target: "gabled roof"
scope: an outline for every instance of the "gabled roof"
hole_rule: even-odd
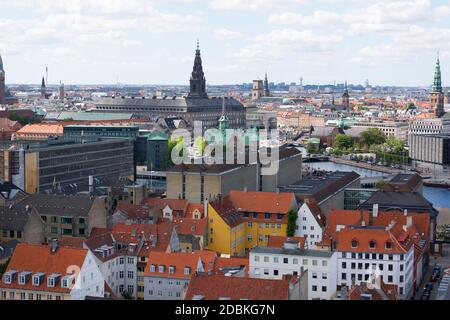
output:
[[[267,246],[269,247],[273,247],[282,248],[287,241],[298,241],[300,244],[300,248],[304,250],[305,244],[305,238],[303,237],[294,237],[276,236],[272,236],[272,234],[269,238]]]
[[[329,213],[327,220],[326,233],[334,239],[338,238],[337,237],[337,226],[360,226],[365,225],[365,226],[369,225],[369,211],[349,210],[336,210],[332,209]]]
[[[228,277],[220,275],[197,275],[192,278],[190,282],[186,293],[185,300],[192,300],[196,296],[202,296],[204,300],[218,300],[222,298],[233,300],[247,299],[250,300],[288,300],[289,296],[289,285],[287,281],[281,280],[271,280],[242,277]]]
[[[236,210],[240,212],[274,213],[286,214],[293,206],[296,201],[293,193],[262,192],[250,191],[244,191],[232,190],[226,198],[230,201]]]
[[[218,201],[210,203],[210,205],[219,215],[227,225],[231,228],[233,228],[243,223],[244,221],[241,216],[236,210],[236,209],[224,200],[224,203],[219,203]]]
[[[169,206],[172,210],[177,211],[181,211],[186,212],[187,209],[189,204],[189,201],[184,199],[167,199],[155,198],[151,198],[144,201],[150,206],[156,207],[162,210],[167,206]]]
[[[379,253],[390,254],[403,254],[407,252],[407,248],[404,247],[392,233],[384,228],[370,227],[358,227],[356,228],[347,228],[340,231],[337,236],[337,250],[345,252]],[[375,241],[375,248],[371,249],[369,245],[371,241]],[[391,243],[391,249],[386,249],[386,243]],[[352,242],[354,241],[358,242],[356,247],[352,247]]]
[[[68,293],[72,290],[61,287],[61,281],[58,282],[55,287],[47,287],[47,277],[54,273],[58,273],[63,277],[68,274],[69,267],[76,266],[81,268],[87,256],[88,249],[59,247],[55,253],[51,253],[50,246],[44,245],[18,244],[10,261],[7,271],[14,270],[20,272],[27,271],[33,274],[42,272],[46,274],[40,286],[33,286],[31,278],[25,285],[19,285],[17,279],[17,275],[15,280],[10,284],[0,283],[1,288],[9,288],[38,291],[46,291]]]
[[[196,235],[201,236],[206,234],[207,232],[207,218],[198,219],[186,218],[177,218],[172,221],[175,226],[177,234],[182,235]]]

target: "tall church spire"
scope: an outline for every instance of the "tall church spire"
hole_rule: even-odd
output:
[[[348,89],[347,81],[345,81],[344,92],[342,98],[342,103],[348,111],[349,108],[350,110],[350,97]]]
[[[5,78],[5,71],[4,71],[2,58],[0,52],[0,105],[6,103],[6,95]]]
[[[269,85],[267,73],[267,70],[265,74],[264,87],[264,95],[265,97],[269,97],[270,96]]]
[[[193,70],[190,80],[190,91],[188,96],[192,98],[207,98],[206,87],[206,81],[203,70],[202,63],[199,41],[197,39],[197,46]]]
[[[438,53],[436,65],[435,70],[434,80],[433,87],[433,92],[440,93],[442,93],[443,92],[442,85],[441,70],[440,65],[439,53]]]
[[[45,79],[46,78],[42,77],[41,88],[41,99],[46,99],[46,90]]]
[[[0,54],[0,72],[4,72],[3,63],[1,53]]]

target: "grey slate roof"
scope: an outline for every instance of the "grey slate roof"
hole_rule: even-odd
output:
[[[15,206],[10,209],[10,207],[0,207],[0,229],[7,230],[12,230],[23,231],[30,217],[31,212],[27,212],[25,206]]]
[[[417,192],[407,192],[385,191],[381,190],[376,192],[373,196],[360,206],[360,209],[364,209],[368,210],[372,209],[374,204],[378,204],[380,209],[384,210],[395,209],[399,209],[403,210],[405,209],[420,212],[429,212],[432,218],[437,218],[438,212],[428,200],[421,194]]]
[[[75,196],[55,195],[35,194],[28,197],[12,208],[23,211],[27,204],[36,209],[40,215],[51,215],[74,216],[87,216],[95,200],[87,196]]]
[[[20,243],[16,240],[11,240],[6,242],[0,243],[0,261],[8,258],[11,257],[17,244]]]

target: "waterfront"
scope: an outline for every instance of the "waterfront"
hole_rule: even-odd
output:
[[[342,164],[338,164],[331,162],[319,162],[315,163],[304,163],[305,168],[310,167],[311,169],[331,171],[353,171],[357,173],[362,177],[375,177],[379,176],[382,177],[384,173],[377,172],[372,170],[364,169],[348,165]],[[423,192],[424,196],[432,203],[435,208],[450,208],[450,190],[444,188],[424,187]]]

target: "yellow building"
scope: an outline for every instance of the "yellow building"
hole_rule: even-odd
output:
[[[233,256],[241,256],[245,254],[245,223],[234,208],[225,206],[216,201],[215,203],[208,203],[208,211],[207,215],[208,223],[208,249],[214,251]]]
[[[247,254],[253,247],[260,246],[268,246],[269,236],[287,236],[287,222],[288,224],[287,213],[291,210],[298,210],[298,206],[294,193],[263,192],[241,191],[232,190],[229,195],[224,200],[237,210],[245,224],[245,250]]]

